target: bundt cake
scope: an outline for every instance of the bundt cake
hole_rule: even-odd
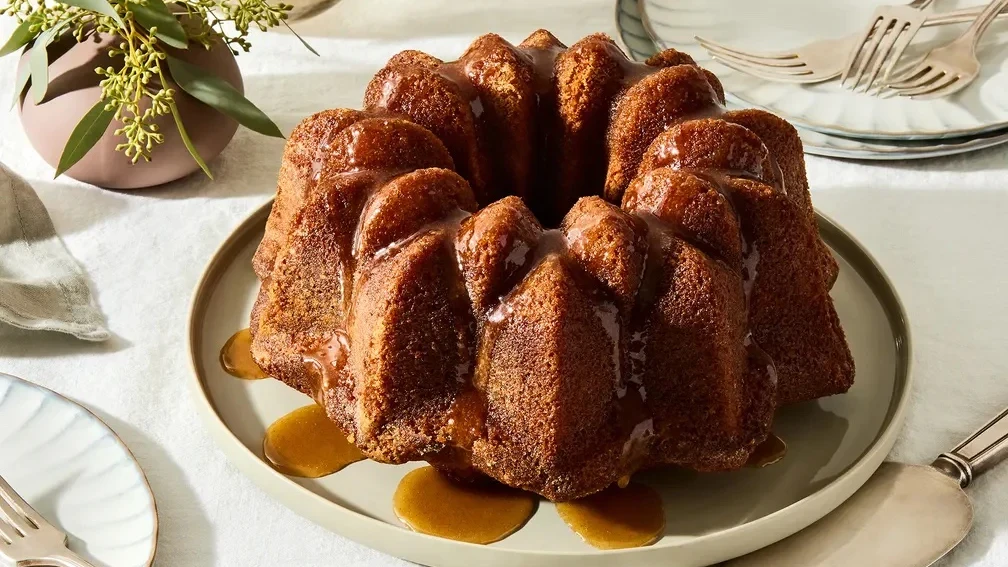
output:
[[[542,29],[516,47],[494,34],[482,36],[454,63],[412,50],[397,54],[369,82],[362,110],[325,110],[302,121],[286,143],[275,202],[253,266],[262,283],[251,321],[253,358],[271,375],[312,396],[368,458],[391,464],[423,459],[459,478],[491,478],[559,501],[589,495],[645,467],[671,463],[703,471],[737,469],[767,436],[776,406],[844,392],[852,385],[854,365],[829,294],[839,268],[818,235],[798,135],[786,121],[760,110],[725,111],[722,85],[687,55],[668,49],[642,64],[629,61],[610,37],[593,34],[568,48]]]

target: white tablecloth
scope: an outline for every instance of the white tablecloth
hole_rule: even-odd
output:
[[[48,207],[58,231],[89,274],[115,337],[105,344],[89,344],[64,336],[0,329],[0,370],[46,385],[93,408],[123,437],[147,472],[158,501],[161,523],[158,566],[242,566],[403,565],[398,561],[323,530],[270,499],[232,466],[209,439],[191,406],[186,385],[189,375],[184,333],[189,298],[206,261],[235,224],[272,195],[283,142],[241,131],[221,157],[211,163],[216,182],[197,175],[148,192],[110,192],[52,176],[52,172],[29,147],[15,112],[1,113],[0,159],[31,181]],[[816,206],[840,222],[868,247],[891,276],[910,314],[914,341],[915,399],[893,458],[913,462],[928,462],[1008,404],[1008,353],[1004,339],[1008,310],[1003,283],[1008,276],[1008,146],[964,156],[920,162],[863,164],[808,157],[808,168]],[[302,116],[327,107],[358,106],[368,78],[390,55],[404,48],[419,48],[449,59],[458,55],[475,35],[492,30],[516,42],[538,27],[547,27],[568,43],[600,29],[615,36],[613,0],[511,1],[490,4],[458,0],[435,2],[346,0],[323,16],[298,26],[323,57],[309,55],[292,36],[279,33],[254,37],[254,51],[239,58],[249,96],[289,131]],[[1008,464],[985,475],[970,489],[977,511],[974,531],[946,565],[1005,566],[1008,562]],[[0,94],[10,96],[15,62],[13,57],[0,61]]]

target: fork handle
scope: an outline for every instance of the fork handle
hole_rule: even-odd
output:
[[[32,564],[40,567],[44,566],[61,567],[95,567],[94,565],[69,550],[65,550],[55,554],[50,555]]]
[[[965,36],[972,34],[972,41],[975,48],[984,32],[1005,7],[1008,7],[1008,0],[995,0],[986,6],[982,13],[979,15],[964,35]]]
[[[922,24],[922,27],[928,27],[952,24],[972,22],[983,12],[983,6],[976,6],[974,7],[961,9],[953,11],[933,14],[929,15]],[[1008,16],[1008,12],[1003,11],[998,14],[997,18]]]

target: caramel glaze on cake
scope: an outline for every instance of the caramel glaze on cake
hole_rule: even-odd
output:
[[[479,37],[457,62],[446,63],[415,50],[398,54],[376,75],[366,90],[364,110],[327,110],[302,121],[287,141],[275,204],[253,265],[263,284],[252,318],[253,356],[269,374],[314,397],[367,457],[387,463],[424,460],[457,477],[488,477],[562,501],[591,494],[642,468],[673,463],[703,471],[739,468],[766,437],[776,406],[843,392],[853,383],[853,362],[828,292],[839,270],[817,233],[805,174],[801,143],[790,124],[757,109],[725,113],[722,86],[684,54],[668,50],[641,64],[629,61],[608,36],[592,35],[567,48],[546,31],[537,31],[517,48],[494,34]]]

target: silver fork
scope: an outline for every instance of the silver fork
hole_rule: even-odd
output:
[[[59,567],[95,567],[66,548],[67,535],[51,525],[23,500],[4,479],[0,476],[0,561],[7,561],[14,567],[54,566]]]
[[[855,82],[849,87],[856,90],[867,70],[870,76],[865,86],[865,90],[873,83],[887,57],[894,48],[901,54],[922,25],[926,17],[921,11],[932,3],[931,1],[916,0],[905,6],[878,6],[873,17],[862,33],[854,48],[849,51],[841,78],[841,85],[845,86],[850,78]],[[875,61],[869,71],[868,64]]]
[[[841,38],[830,40],[819,40],[791,50],[759,53],[741,50],[697,36],[696,41],[721,63],[740,72],[772,81],[805,84],[824,82],[841,76],[846,64],[846,55],[863,42],[862,34],[852,34]],[[945,13],[927,15],[920,27],[928,27],[973,21],[982,11],[982,7],[973,7]]]
[[[1008,6],[1008,0],[995,0],[977,17],[967,31],[958,38],[945,46],[930,51],[923,60],[888,85],[889,88],[904,96],[924,98],[936,98],[948,96],[965,88],[979,75],[981,66],[976,55],[976,48],[982,35],[1002,10]]]

